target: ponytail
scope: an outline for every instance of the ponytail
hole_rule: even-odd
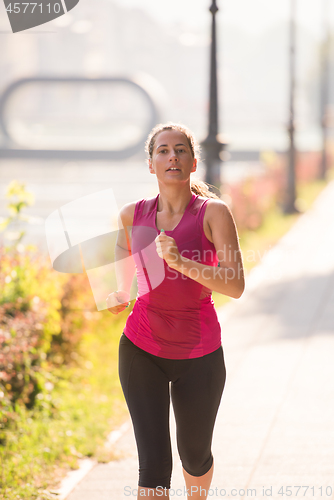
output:
[[[192,179],[191,180],[190,187],[192,192],[196,195],[203,196],[201,197],[209,198],[220,199],[216,194],[209,190],[209,185],[206,183],[198,179],[194,178]]]

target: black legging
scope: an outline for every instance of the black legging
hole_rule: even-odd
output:
[[[151,488],[170,488],[172,468],[172,459],[169,424],[170,393],[169,384],[171,381],[171,395],[176,422],[178,450],[184,470],[194,476],[201,476],[208,472],[213,462],[211,447],[214,424],[225,382],[226,374],[222,347],[211,353],[199,358],[176,360],[163,358],[150,354],[136,346],[122,333],[119,349],[119,374],[122,387],[132,420],[137,444],[139,460],[139,486]]]

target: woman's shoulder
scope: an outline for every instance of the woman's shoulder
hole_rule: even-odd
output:
[[[151,199],[140,199],[136,201],[125,204],[120,211],[119,216],[121,219],[123,226],[132,226],[136,210],[136,206],[137,208],[143,205],[147,204],[147,202],[153,202],[157,198],[153,198]]]
[[[226,219],[232,217],[232,213],[228,205],[225,201],[218,199],[213,198],[209,198],[208,202],[206,206],[205,216],[205,220],[210,223],[210,221],[217,221],[217,219],[222,218]]]
[[[212,214],[223,213],[230,211],[230,210],[226,202],[220,199],[212,198],[207,198],[207,206],[206,210],[207,212]]]
[[[137,201],[135,201],[124,205],[121,209],[119,213],[119,217],[121,220],[123,226],[132,226],[133,224],[133,220]]]

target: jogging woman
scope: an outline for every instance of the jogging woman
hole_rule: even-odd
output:
[[[107,302],[108,310],[116,314],[127,308],[134,269],[126,258],[132,252],[136,267],[138,286],[138,296],[121,337],[119,349],[119,371],[121,384],[133,423],[139,458],[139,479],[138,498],[169,497],[172,463],[169,423],[170,396],[172,401],[177,430],[177,444],[189,498],[194,500],[207,498],[213,474],[213,457],[211,452],[212,434],[226,376],[219,324],[211,295],[215,291],[238,299],[244,291],[244,277],[242,260],[235,223],[227,205],[208,191],[206,184],[190,179],[191,173],[197,170],[198,146],[192,134],[186,127],[176,124],[155,126],[148,139],[146,147],[150,172],[156,175],[159,187],[158,196],[125,205],[121,211],[119,222],[124,231],[120,231],[116,247],[118,291],[108,295]],[[151,249],[145,255],[144,246]],[[160,263],[152,265],[154,258]]]

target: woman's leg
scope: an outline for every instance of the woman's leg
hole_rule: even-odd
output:
[[[212,481],[213,471],[213,463],[208,472],[201,476],[192,476],[186,472],[183,467],[183,473],[186,485],[186,488],[189,492],[189,497],[193,500],[201,499],[202,500],[207,498],[208,493]]]
[[[170,405],[169,380],[166,375],[154,361],[154,357],[138,348],[125,336],[121,336],[119,351],[119,374],[122,387],[132,420],[137,445],[139,461],[139,487],[138,498],[154,498],[154,489],[160,488],[158,497],[169,498],[162,495],[161,488],[166,488],[167,492],[170,487],[170,483],[172,467],[172,458],[169,425],[169,411]],[[146,490],[144,496],[139,494],[141,488]]]
[[[213,457],[211,451],[213,429],[223,390],[225,383],[226,375],[223,352],[221,348],[208,355],[190,360],[188,369],[182,372],[173,380],[171,392],[176,422],[178,451],[182,462],[187,487],[190,500],[203,500],[207,498],[209,488],[211,483],[213,471]]]

